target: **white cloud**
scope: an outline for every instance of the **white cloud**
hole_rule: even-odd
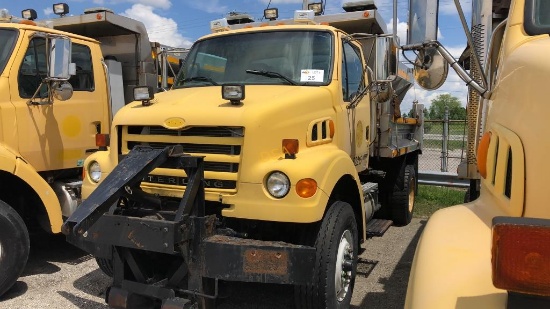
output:
[[[119,4],[120,3],[125,3],[140,4],[153,7],[156,8],[164,9],[168,9],[172,6],[171,0],[112,0],[108,1],[104,0],[93,0],[92,2],[96,5],[103,6],[107,3]]]
[[[445,46],[445,47],[451,54],[454,58],[458,59],[463,52],[466,46],[453,46],[449,47]]]
[[[224,14],[229,12],[229,10],[227,6],[219,3],[223,1],[217,0],[194,0],[190,1],[186,1],[188,5],[194,8],[210,13]]]
[[[154,41],[166,45],[173,47],[189,47],[193,44],[189,39],[182,36],[178,31],[178,24],[172,19],[163,17],[155,13],[153,7],[140,4],[135,4],[120,15],[123,15],[143,22],[147,30],[150,41]]]
[[[407,35],[408,25],[406,22],[401,22],[398,17],[397,22],[397,35],[399,38],[401,46],[402,45],[404,45],[407,39]],[[387,25],[388,33],[393,33],[393,18],[391,18],[389,23]]]
[[[49,8],[45,8],[43,11],[45,16],[49,16],[53,14],[53,10],[52,7],[47,7]]]
[[[157,8],[165,9],[169,9],[171,6],[172,5],[170,0],[131,0],[127,1],[136,4],[140,4]]]

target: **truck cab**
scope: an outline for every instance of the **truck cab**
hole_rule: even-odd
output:
[[[110,116],[106,80],[99,43],[92,39],[51,29],[26,20],[22,23],[14,23],[10,16],[0,23],[0,124],[0,150],[2,161],[0,172],[0,180],[3,185],[0,195],[0,214],[2,230],[0,238],[1,257],[0,266],[3,275],[0,281],[0,295],[8,289],[22,270],[26,262],[29,248],[28,230],[42,229],[52,233],[59,233],[64,219],[72,213],[80,202],[80,191],[83,162],[87,155],[97,150],[96,135],[109,132]],[[56,63],[62,67],[65,78],[57,78],[54,74]],[[71,61],[75,64],[72,76],[67,70]],[[64,53],[53,53],[53,48],[64,49]]]
[[[490,33],[486,49],[480,49],[485,57],[483,71],[488,78],[486,92],[478,95],[486,108],[479,111],[483,126],[474,128],[479,137],[476,160],[480,181],[480,195],[472,202],[437,211],[429,220],[420,238],[412,266],[407,293],[406,308],[545,308],[549,306],[548,272],[550,253],[547,243],[550,212],[546,202],[550,197],[545,185],[548,168],[548,161],[544,150],[550,147],[548,140],[540,137],[548,131],[543,118],[549,111],[546,102],[545,82],[550,71],[546,54],[550,47],[550,19],[548,2],[536,0],[506,1],[473,1],[474,9],[487,9],[489,13],[480,16],[502,19],[500,23],[484,23]]]
[[[416,191],[417,160],[421,149],[423,131],[421,113],[416,118],[404,118],[394,112],[412,83],[410,71],[398,68],[391,38],[374,5],[338,14],[316,16],[313,10],[298,10],[293,19],[271,20],[264,23],[230,24],[224,19],[210,22],[213,33],[198,39],[191,48],[171,90],[154,94],[149,87],[134,87],[135,101],[122,108],[114,118],[110,149],[93,154],[86,159],[83,192],[86,200],[63,226],[70,242],[96,255],[104,269],[113,275],[113,286],[106,300],[111,305],[125,295],[142,295],[167,305],[171,302],[165,295],[176,295],[180,304],[201,299],[204,303],[216,298],[218,280],[283,283],[295,285],[297,306],[301,308],[348,308],[352,295],[360,244],[365,241],[375,213],[384,208],[386,217],[375,232],[382,233],[393,223],[406,226],[411,219]],[[161,235],[147,233],[144,227],[151,224],[175,237],[163,240]],[[136,268],[129,270],[125,265],[146,255]],[[167,263],[159,252],[172,256]],[[188,252],[183,243],[197,249]],[[202,291],[194,296],[184,291]],[[184,166],[194,160],[205,162]],[[133,281],[132,286],[125,285],[126,280]],[[369,33],[356,33],[367,28]]]

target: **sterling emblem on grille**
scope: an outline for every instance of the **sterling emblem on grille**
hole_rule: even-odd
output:
[[[163,124],[163,128],[164,127],[168,129],[180,129],[184,127],[185,127],[185,120],[181,118],[177,117],[173,117],[166,119]]]
[[[187,186],[189,180],[185,177],[167,176],[153,175],[148,175],[142,179],[144,182],[160,184],[172,185],[183,186]],[[236,182],[227,180],[204,179],[203,181],[206,188],[221,189],[236,189]]]

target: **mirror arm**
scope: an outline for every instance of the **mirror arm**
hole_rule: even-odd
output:
[[[436,41],[431,41],[429,42],[419,43],[402,46],[402,50],[419,50],[432,47],[435,47],[443,57],[455,71],[460,78],[465,82],[467,86],[471,86],[475,90],[484,98],[489,98],[490,94],[486,86],[481,85],[476,81],[459,65],[457,60],[453,57],[451,53],[444,48],[440,42]]]
[[[436,41],[437,42],[432,42],[440,53],[455,71],[460,78],[465,82],[467,86],[471,86],[475,90],[484,98],[488,98],[490,94],[487,88],[481,85],[470,76],[458,63],[455,59],[440,43]]]
[[[42,105],[49,104],[52,102],[50,93],[50,89],[49,83],[47,79],[42,79],[41,83],[40,84],[37,88],[37,89],[31,98],[27,101],[27,105]],[[48,102],[44,103],[40,102],[35,102],[33,101],[36,97],[43,85],[47,83],[48,85]],[[41,98],[40,98],[41,100],[43,99]]]

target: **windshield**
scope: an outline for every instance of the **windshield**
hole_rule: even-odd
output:
[[[329,83],[332,71],[332,36],[329,32],[321,31],[272,31],[220,36],[197,42],[192,48],[182,69],[179,73],[175,87],[190,87],[219,85],[229,83],[255,84],[292,85],[320,85]]]
[[[534,11],[535,15],[535,23],[540,25],[542,26],[549,27],[550,25],[550,1],[546,0],[537,0],[535,6],[536,4],[536,7]]]
[[[527,34],[531,35],[550,34],[550,1],[546,0],[526,0],[525,3],[524,26]]]
[[[17,31],[10,29],[0,29],[0,73],[3,71],[10,56],[12,52],[17,36]]]

